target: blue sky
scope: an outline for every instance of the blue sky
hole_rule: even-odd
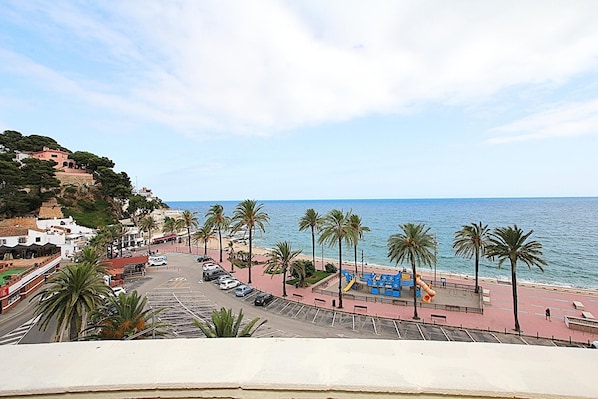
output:
[[[114,160],[118,171],[126,171],[137,187],[149,186],[163,201],[191,200],[395,198],[598,196],[598,1],[300,1],[97,1],[2,1],[0,5],[0,129],[50,136],[72,151],[88,151]]]

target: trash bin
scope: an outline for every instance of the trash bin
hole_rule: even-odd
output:
[[[336,301],[334,298],[332,301],[332,307],[335,308],[336,306]]]
[[[295,284],[295,288],[299,288],[299,284],[297,281]]]

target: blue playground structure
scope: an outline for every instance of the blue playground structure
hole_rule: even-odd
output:
[[[395,275],[387,274],[376,275],[376,273],[365,273],[360,277],[360,281],[367,284],[370,289],[370,293],[376,295],[382,295],[390,297],[400,297],[402,287],[413,287],[413,280],[411,274],[402,272],[400,272]],[[420,287],[416,287],[416,296],[421,297]]]

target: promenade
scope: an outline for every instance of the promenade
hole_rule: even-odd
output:
[[[598,340],[598,335],[570,329],[565,325],[564,316],[582,317],[582,311],[598,317],[598,292],[550,286],[519,284],[518,289],[519,322],[524,335],[586,343]],[[512,289],[510,284],[489,279],[481,279],[480,286],[489,292],[490,303],[484,304],[483,314],[470,313],[418,307],[418,314],[422,322],[507,333],[514,333],[514,323]],[[355,300],[348,295],[343,300],[343,311],[351,313],[355,312],[372,316],[405,320],[411,319],[413,315],[413,304],[397,305],[386,303]],[[312,287],[298,288],[292,285],[286,285],[287,299],[311,305],[332,309],[333,299],[338,307],[338,278],[331,278],[327,290],[334,290],[337,295],[323,295],[312,292]],[[254,249],[254,260],[261,263],[252,267],[252,286],[262,291],[270,292],[276,296],[282,296],[282,275],[263,274],[265,257],[264,249]],[[162,253],[175,252],[188,253],[188,247],[181,244],[167,244],[151,246]],[[446,279],[447,284],[468,284],[473,287],[475,283],[473,278],[465,279],[454,276],[437,273],[437,282],[442,278]],[[398,270],[365,266],[364,272],[395,274]],[[248,282],[249,268],[239,269],[235,268],[235,277],[244,283]],[[219,252],[213,244],[208,249],[208,255],[219,261]],[[422,277],[426,282],[434,279],[429,271],[421,268]],[[228,254],[224,253],[221,265],[227,270],[231,270],[230,264],[226,258]],[[204,254],[203,249],[191,246],[193,254]],[[584,304],[584,309],[575,309],[574,301]],[[316,268],[322,269],[321,260],[316,260]],[[548,320],[544,311],[550,309],[551,316]],[[354,265],[347,264],[347,271],[354,270]],[[446,320],[431,316],[443,315]]]

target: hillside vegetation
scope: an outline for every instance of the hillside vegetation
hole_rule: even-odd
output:
[[[141,213],[148,213],[157,208],[166,207],[158,198],[148,202],[144,197],[134,194],[130,178],[126,172],[114,172],[114,162],[108,158],[98,156],[90,152],[82,151],[71,152],[49,137],[37,135],[25,136],[16,131],[7,130],[0,134],[0,219],[24,216],[36,216],[42,203],[52,198],[56,198],[65,216],[71,216],[82,226],[95,227],[113,224],[122,218]],[[44,147],[69,152],[69,157],[93,176],[95,184],[87,186],[69,184],[61,186],[60,181],[56,176],[55,162],[42,160],[30,157],[17,161],[17,154],[22,153],[42,151]]]

